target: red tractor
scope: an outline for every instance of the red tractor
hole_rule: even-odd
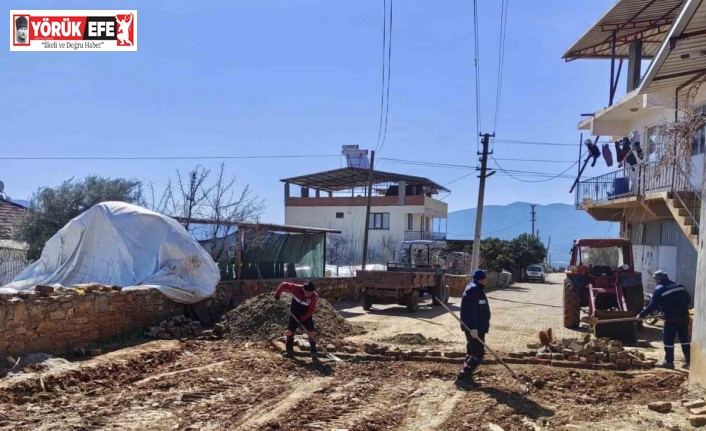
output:
[[[641,273],[635,271],[631,242],[625,239],[580,239],[574,241],[570,265],[566,273],[563,296],[564,324],[566,328],[578,328],[581,322],[586,322],[599,338],[603,336],[622,340],[627,343],[636,342],[637,314],[642,310],[644,303],[643,289]],[[582,307],[586,310],[588,316],[581,318]]]

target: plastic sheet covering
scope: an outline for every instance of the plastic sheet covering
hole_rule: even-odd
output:
[[[176,302],[190,304],[198,302],[213,295],[220,277],[218,268],[209,255],[176,220],[141,207],[121,202],[104,202],[93,207],[72,220],[48,241],[43,250],[40,259],[21,272],[11,283],[0,288],[0,292],[7,293],[33,289],[37,284],[69,287],[83,283],[96,283],[121,286],[125,289],[141,287],[154,287]]]
[[[260,231],[248,230],[244,235],[244,241],[242,279],[302,278],[316,278],[324,276],[324,255],[325,233],[315,234],[289,234],[266,231]]]

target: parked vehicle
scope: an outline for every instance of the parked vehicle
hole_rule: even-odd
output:
[[[644,318],[645,322],[651,325],[655,325],[659,320],[664,318],[661,310],[658,306],[658,308]],[[650,303],[652,298],[652,294],[646,292],[645,296],[644,307],[646,307]]]
[[[526,268],[525,279],[528,281],[537,281],[543,283],[545,282],[545,277],[546,275],[544,269],[541,265],[531,265]]]

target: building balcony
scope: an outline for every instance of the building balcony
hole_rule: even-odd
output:
[[[447,234],[446,232],[429,232],[409,231],[405,231],[405,240],[408,241],[425,240],[438,241],[442,241],[446,240]]]

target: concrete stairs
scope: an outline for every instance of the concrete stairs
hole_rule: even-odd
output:
[[[679,192],[679,197],[674,193],[670,194],[666,201],[668,207],[674,218],[684,233],[697,250],[699,249],[698,245],[699,241],[699,228],[701,205],[701,201],[695,193],[689,192]]]

